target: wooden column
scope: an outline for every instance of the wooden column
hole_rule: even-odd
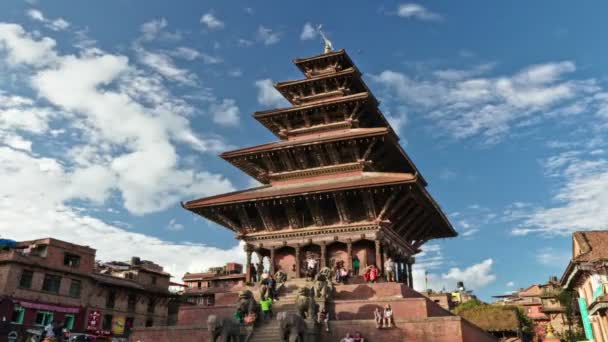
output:
[[[246,282],[251,282],[251,263],[252,249],[250,245],[246,245],[245,247],[246,255]]]
[[[408,283],[410,288],[414,289],[413,282],[412,265],[412,258],[410,258],[407,264],[408,279]]]
[[[275,273],[275,249],[277,249],[273,246],[274,247],[270,247],[269,267],[269,271],[271,275],[274,275]]]
[[[320,245],[320,259],[321,257],[320,266],[321,268],[326,267],[327,267],[326,250],[326,244],[325,242],[321,242]]]
[[[409,285],[408,273],[405,261],[407,259],[403,258],[401,262],[402,272],[402,277],[401,282],[411,287],[410,283]]]
[[[350,239],[348,239],[346,244],[347,246],[347,263],[346,261],[347,270],[352,271],[352,240]]]
[[[376,263],[375,261],[376,266],[382,273],[383,264],[382,266],[381,251],[381,241],[379,240],[375,240],[375,245]]]
[[[295,246],[295,259],[296,271],[296,278],[301,278],[300,256],[300,252],[301,248],[298,244],[297,246]]]
[[[263,261],[263,256],[261,252],[261,250],[257,249],[259,250],[255,250],[256,255],[258,259],[258,263],[256,266],[257,275],[258,275],[256,279],[257,279],[258,282],[261,281],[261,277],[260,277],[263,272],[264,268]]]

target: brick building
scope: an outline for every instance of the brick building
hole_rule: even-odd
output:
[[[186,286],[183,295],[187,302],[198,305],[213,306],[217,304],[228,303],[232,304],[235,300],[235,292],[243,288],[245,282],[246,274],[242,272],[242,265],[234,263],[228,263],[226,266],[210,268],[208,272],[198,273],[186,273],[182,279]]]
[[[168,290],[170,275],[162,271],[162,267],[149,262],[133,258],[130,263],[114,263],[100,264],[95,261],[96,249],[49,238],[19,242],[15,245],[0,251],[0,322],[4,322],[0,327],[0,336],[5,336],[10,331],[15,331],[22,335],[26,329],[40,329],[52,321],[63,323],[73,331],[88,331],[105,335],[123,336],[128,333],[131,327],[166,324],[167,316],[167,308],[170,296]]]
[[[516,306],[522,309],[524,313],[533,322],[534,335],[544,339],[547,332],[547,326],[550,325],[556,333],[562,334],[566,328],[566,319],[564,315],[565,309],[560,303],[558,299],[558,295],[561,290],[560,285],[556,277],[552,277],[546,284],[535,284],[528,287],[507,295],[493,296],[500,299],[495,305],[503,305]]]

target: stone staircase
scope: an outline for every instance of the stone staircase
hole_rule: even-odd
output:
[[[274,319],[264,321],[255,327],[249,342],[255,342],[280,341],[280,329],[279,322],[275,319],[278,312],[296,313],[296,308],[295,301],[299,288],[305,286],[309,287],[313,284],[303,279],[292,279],[287,282],[283,288],[279,291],[278,300],[274,302],[272,308],[274,315]]]

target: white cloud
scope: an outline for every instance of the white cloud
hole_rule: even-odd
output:
[[[199,22],[207,26],[207,28],[212,29],[220,29],[224,28],[224,23],[213,15],[212,13],[207,13],[203,15],[202,15]]]
[[[556,268],[563,269],[568,263],[571,257],[570,251],[566,250],[557,250],[551,247],[547,247],[542,249],[536,253],[535,253],[538,263],[547,266],[551,266]]]
[[[487,64],[481,65],[469,70],[442,70],[434,72],[431,76],[411,77],[399,72],[388,70],[371,76],[371,80],[382,87],[387,101],[384,105],[395,106],[407,106],[411,112],[424,113],[428,119],[440,128],[438,132],[451,135],[454,139],[463,139],[481,135],[484,143],[496,143],[505,137],[513,126],[533,124],[537,120],[558,115],[572,115],[580,112],[582,108],[600,110],[601,100],[595,99],[594,106],[588,104],[587,98],[597,95],[599,88],[595,79],[573,80],[563,80],[566,76],[575,70],[574,62],[566,61],[529,66],[512,75],[493,77],[481,77],[480,75],[490,70],[492,66]]]
[[[198,59],[202,60],[206,64],[217,64],[222,62],[221,58],[209,55],[210,54],[203,53],[191,48],[182,46],[168,52],[170,55],[190,61]]]
[[[209,111],[213,117],[213,121],[218,124],[226,126],[231,126],[238,125],[240,121],[240,111],[236,104],[235,100],[231,99],[224,99],[220,102],[214,103],[209,107]]]
[[[31,34],[26,32],[20,25],[8,23],[0,23],[0,51],[6,51],[8,54],[8,63],[12,65],[23,63],[36,66],[46,65],[56,58],[54,49],[56,44],[55,40],[45,36],[37,41]]]
[[[228,249],[222,249],[199,244],[172,242],[133,232],[105,223],[95,218],[65,206],[56,206],[44,205],[42,201],[31,202],[31,200],[17,201],[13,198],[0,197],[0,229],[3,237],[21,240],[27,240],[49,236],[50,231],[53,237],[59,239],[79,244],[88,245],[97,250],[97,258],[101,260],[128,260],[135,255],[145,259],[154,261],[160,264],[177,279],[181,279],[185,272],[200,272],[212,266],[222,265],[229,261],[244,262],[245,258],[242,246],[238,245]],[[188,254],[188,258],[183,257]]]
[[[177,67],[171,57],[166,54],[158,52],[153,52],[146,50],[141,47],[137,47],[136,50],[141,63],[151,68],[166,78],[177,82],[192,86],[196,85],[196,76],[186,69]]]
[[[68,120],[68,128],[74,141],[64,152],[54,151],[60,158],[48,156],[35,156],[4,148],[2,176],[12,180],[11,186],[3,187],[7,197],[17,192],[39,199],[41,195],[53,197],[49,202],[60,206],[73,199],[80,199],[99,204],[107,200],[112,193],[119,194],[126,209],[135,214],[143,214],[167,208],[185,197],[200,196],[233,190],[231,183],[221,176],[201,170],[184,168],[176,151],[177,143],[202,152],[215,152],[226,149],[226,143],[214,136],[202,137],[193,132],[186,117],[195,110],[190,105],[173,96],[157,77],[145,74],[129,62],[125,56],[109,54],[99,50],[84,51],[81,55],[58,55],[51,44],[36,45],[42,42],[51,42],[50,38],[35,40],[18,25],[0,24],[0,38],[7,53],[6,62],[23,66],[32,65],[39,68],[32,70],[31,86],[40,98],[45,99],[53,108],[39,106],[35,101],[15,95],[0,94],[3,100],[0,106],[0,136],[4,144],[22,149],[37,149],[20,132],[36,135],[49,134],[52,120]],[[34,53],[23,51],[33,46],[41,51]],[[223,108],[234,116],[234,109],[227,104]]]
[[[279,32],[274,31],[271,29],[260,25],[258,28],[255,36],[257,41],[262,43],[265,45],[272,45],[277,43],[280,41],[281,33]]]
[[[515,285],[516,284],[512,281],[508,281],[510,282],[507,282],[506,286],[509,287],[514,287]]]
[[[532,233],[539,233],[545,235],[570,235],[573,231],[584,230],[604,230],[608,224],[608,160],[605,155],[595,153],[597,146],[589,136],[590,130],[584,134],[587,144],[580,150],[572,150],[561,152],[544,160],[545,176],[555,179],[557,188],[550,204],[545,206],[527,206],[505,211],[505,218],[514,221],[519,221],[518,225],[512,232],[516,235],[524,235]],[[544,260],[550,260],[551,253],[544,253]]]
[[[240,37],[237,42],[238,45],[244,47],[248,47],[253,45],[253,42],[249,40],[241,38]]]
[[[263,80],[258,80],[254,83],[258,90],[257,99],[259,104],[266,106],[273,107],[279,107],[288,105],[287,100],[274,88],[273,83],[270,79],[261,79]]]
[[[168,32],[165,30],[168,25],[168,21],[164,18],[150,20],[141,25],[140,30],[142,34],[141,38],[145,41],[149,41],[157,39],[172,41],[176,41],[181,39],[181,34],[178,32]]]
[[[421,5],[414,3],[406,3],[398,6],[397,15],[404,18],[413,19],[417,19],[427,21],[438,21],[443,19],[442,16],[429,10]]]
[[[311,23],[307,22],[304,26],[301,33],[300,38],[302,40],[310,40],[314,39],[318,36],[318,32],[317,30]]]
[[[71,24],[62,18],[54,19],[56,20],[51,20],[46,18],[41,11],[35,9],[31,9],[26,12],[29,17],[34,20],[42,22],[47,27],[55,31],[62,31],[67,29]]]
[[[176,222],[176,219],[171,219],[167,227],[168,230],[173,231],[181,231],[184,229],[184,225]]]
[[[419,291],[427,289],[427,281],[428,283],[428,288],[438,291],[445,289],[450,290],[455,289],[457,281],[463,281],[466,289],[477,290],[495,281],[497,276],[492,273],[493,259],[487,259],[481,262],[470,266],[463,269],[455,267],[449,269],[447,273],[438,274],[434,273],[429,273],[422,267],[414,265],[414,288]]]

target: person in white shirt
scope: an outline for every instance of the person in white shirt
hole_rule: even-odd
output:
[[[395,264],[392,259],[388,257],[384,264],[384,266],[386,278],[388,282],[394,282],[395,280]]]
[[[350,334],[351,333],[346,333],[345,337],[340,340],[340,342],[354,342],[353,336],[352,338]]]

